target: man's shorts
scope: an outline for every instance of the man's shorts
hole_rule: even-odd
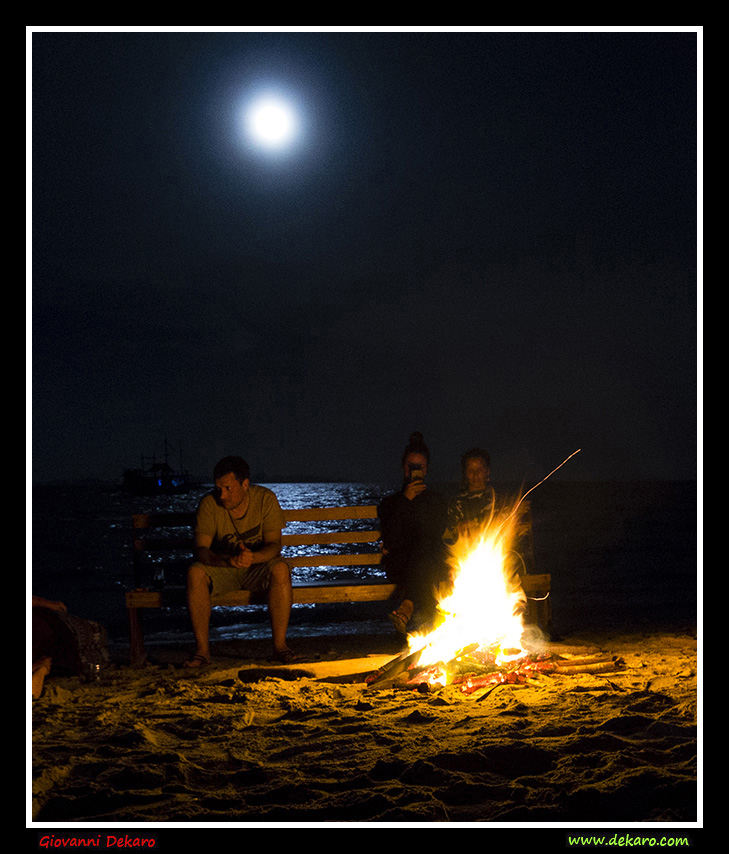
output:
[[[228,566],[210,566],[202,564],[206,573],[212,581],[212,594],[216,595],[239,590],[247,590],[257,592],[266,592],[270,585],[271,567],[277,563],[283,561],[282,557],[276,557],[267,562],[255,563],[246,568],[240,568]]]

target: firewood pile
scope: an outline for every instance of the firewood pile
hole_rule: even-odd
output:
[[[484,648],[475,644],[459,651],[456,656],[446,662],[440,661],[434,664],[419,665],[423,650],[402,654],[365,679],[369,689],[400,688],[428,693],[449,686],[455,686],[465,695],[480,695],[500,685],[543,685],[542,677],[557,675],[600,674],[617,672],[625,669],[625,661],[617,656],[599,651],[565,647],[541,651],[503,650],[498,644]]]

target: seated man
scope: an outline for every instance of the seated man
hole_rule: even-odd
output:
[[[286,664],[296,658],[285,642],[292,601],[291,570],[281,555],[281,532],[286,522],[275,494],[265,487],[250,484],[250,468],[241,457],[226,457],[214,467],[215,491],[202,499],[197,512],[194,553],[196,559],[188,571],[187,590],[188,606],[196,643],[195,655],[186,663],[188,667],[203,667],[210,663],[209,628],[211,609],[211,595],[241,589],[266,592],[272,628],[274,657]]]

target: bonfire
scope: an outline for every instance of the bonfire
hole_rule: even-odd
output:
[[[493,515],[481,530],[473,532],[465,528],[451,549],[452,588],[438,603],[438,616],[435,629],[426,634],[412,634],[407,637],[410,652],[418,652],[419,667],[437,668],[439,672],[433,682],[446,684],[453,679],[445,664],[456,661],[460,670],[464,657],[480,661],[483,666],[503,667],[520,658],[524,652],[522,640],[524,632],[523,614],[526,606],[526,599],[514,561],[515,554],[509,545],[514,539],[516,512]]]
[[[494,513],[476,530],[464,528],[451,548],[450,561],[453,582],[438,601],[438,615],[432,631],[408,634],[408,650],[368,678],[370,686],[396,685],[427,692],[456,684],[466,694],[482,693],[502,684],[539,684],[539,676],[553,673],[608,672],[620,669],[624,663],[615,657],[601,654],[586,656],[565,649],[555,652],[536,627],[525,624],[527,599],[520,580],[521,558],[514,546],[518,538],[520,508],[526,493],[512,505]]]

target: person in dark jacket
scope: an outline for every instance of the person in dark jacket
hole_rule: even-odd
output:
[[[411,434],[409,443],[402,454],[403,484],[399,491],[385,497],[381,502],[378,509],[382,535],[383,563],[388,579],[397,584],[401,604],[389,616],[396,629],[402,633],[407,633],[412,617],[416,614],[421,625],[435,618],[438,590],[448,581],[447,549],[443,539],[448,520],[448,505],[444,496],[428,487],[426,480],[430,455],[421,433]]]

